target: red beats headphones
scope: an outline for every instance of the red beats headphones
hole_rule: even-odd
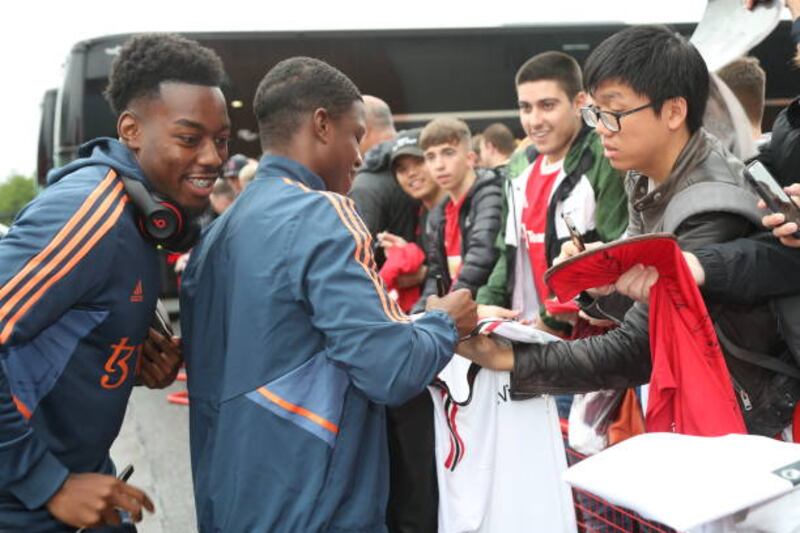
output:
[[[138,212],[138,225],[141,233],[149,241],[170,251],[177,252],[186,252],[194,245],[200,234],[200,228],[194,217],[190,216],[175,202],[153,194],[138,180],[120,176],[122,180],[126,191]]]

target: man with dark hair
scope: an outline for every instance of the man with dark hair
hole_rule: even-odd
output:
[[[108,451],[119,431],[136,376],[149,386],[164,386],[174,380],[181,359],[176,341],[149,330],[159,292],[159,254],[152,235],[140,230],[143,219],[141,196],[156,195],[189,214],[206,209],[211,188],[226,157],[230,127],[225,100],[220,88],[224,78],[222,62],[212,51],[178,35],[141,35],[126,42],[113,63],[106,95],[118,116],[117,139],[97,138],[81,147],[78,160],[48,174],[48,187],[23,210],[0,247],[0,419],[3,459],[0,468],[0,531],[73,531],[79,527],[99,528],[92,531],[119,531],[120,509],[139,521],[142,507],[153,510],[152,503],[143,492],[117,479]]]
[[[562,244],[571,238],[563,216],[568,216],[577,231],[590,241],[610,241],[620,237],[627,224],[626,198],[621,176],[604,157],[600,137],[580,119],[581,108],[586,102],[581,71],[574,58],[561,52],[549,51],[530,58],[518,70],[516,77],[520,122],[537,152],[530,164],[510,181],[507,192],[509,209],[499,258],[487,283],[478,293],[477,302],[491,307],[481,309],[480,314],[510,316],[507,311],[496,306],[507,308],[529,320],[539,319],[541,328],[567,333],[575,314],[549,313],[545,304],[550,297],[544,282],[544,273],[558,255]]]
[[[256,177],[231,208],[216,221],[193,252],[182,282],[181,306],[190,402],[191,450],[198,523],[200,531],[385,531],[388,472],[385,404],[399,404],[420,393],[450,359],[457,338],[476,324],[475,306],[466,291],[428,301],[428,313],[412,323],[387,294],[374,268],[372,240],[350,199],[342,196],[361,160],[358,145],[365,132],[364,106],[358,89],[342,72],[319,60],[299,56],[277,63],[260,82],[254,102],[264,153]]]
[[[717,74],[732,91],[741,104],[749,120],[752,132],[752,137],[756,142],[762,139],[762,126],[765,98],[765,73],[756,57],[743,57],[735,60],[718,71]]]
[[[500,123],[494,123],[487,127],[482,133],[480,137],[480,159],[482,166],[502,171],[510,158],[516,147],[515,140],[511,131],[508,127]]]
[[[586,82],[596,105],[584,109],[584,119],[595,127],[613,167],[629,171],[626,184],[629,197],[630,221],[627,232],[632,236],[660,232],[674,232],[682,249],[691,251],[707,244],[723,242],[751,234],[760,222],[755,196],[744,183],[742,163],[730,155],[715,138],[706,133],[700,122],[707,99],[709,75],[702,57],[689,42],[666,27],[644,26],[625,29],[600,44],[589,57],[585,66]],[[652,368],[647,306],[637,303],[626,313],[620,327],[598,337],[541,345],[517,344],[510,348],[487,348],[493,344],[485,339],[471,347],[460,347],[459,351],[496,368],[511,370],[513,394],[576,391],[629,387],[649,381]],[[787,398],[799,393],[797,385],[764,368],[738,357],[742,350],[783,358],[789,351],[776,329],[777,322],[767,305],[737,306],[707,300],[708,311],[721,339],[721,346],[749,432],[773,437],[791,420],[793,404],[787,409]],[[568,242],[563,249],[565,257],[578,253]]]
[[[389,162],[393,140],[397,133],[395,129],[390,108],[386,102],[374,96],[364,95],[363,99],[366,113],[366,133],[359,146],[363,159],[363,163],[354,179],[348,195],[354,202],[373,239],[376,239],[379,233],[387,232],[400,237],[407,241],[413,241],[419,202],[404,193],[392,175]],[[375,257],[378,268],[382,266],[385,260],[384,250],[379,249]]]

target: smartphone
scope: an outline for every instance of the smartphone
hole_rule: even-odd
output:
[[[174,332],[172,328],[168,312],[163,302],[159,299],[157,301],[155,313],[151,327],[163,336],[170,340],[174,336]]]
[[[578,232],[576,227],[570,216],[564,213],[561,213],[561,217],[565,224],[568,230],[572,242],[581,253],[586,250],[582,235]]]
[[[787,222],[795,222],[800,228],[800,209],[790,198],[779,184],[760,161],[755,160],[746,166],[744,172],[745,177],[757,194],[761,197],[772,212],[783,214]],[[796,238],[800,238],[800,229],[792,235]]]

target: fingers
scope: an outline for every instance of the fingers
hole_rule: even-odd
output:
[[[798,230],[798,225],[794,222],[788,222],[773,228],[772,232],[775,236],[779,238],[788,237],[792,237]]]
[[[655,268],[650,266],[646,267],[640,264],[637,264],[622,275],[615,284],[618,291],[623,294],[639,302],[647,303],[649,300],[650,289],[658,281],[658,272]]]
[[[138,523],[142,518],[142,507],[146,508],[148,511],[153,512],[154,507],[148,496],[144,492],[137,488],[120,481],[116,488],[113,492],[109,501],[113,508],[124,510],[130,514],[133,521]]]
[[[772,213],[767,215],[762,218],[762,224],[767,227],[772,228],[778,227],[786,222],[785,216],[781,213]]]
[[[783,189],[790,195],[793,196],[800,196],[800,183],[795,183]]]

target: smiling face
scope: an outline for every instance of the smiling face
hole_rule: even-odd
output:
[[[412,155],[404,155],[398,157],[393,164],[393,171],[398,183],[403,191],[411,197],[417,200],[424,200],[437,197],[439,193],[439,187],[433,179],[430,174],[423,158]]]
[[[581,127],[580,109],[586,100],[585,94],[581,92],[572,101],[556,80],[538,80],[522,83],[517,86],[517,91],[520,121],[524,130],[536,148],[538,152],[547,156],[550,161],[559,161],[565,156]]]
[[[133,152],[147,179],[157,192],[173,200],[190,212],[199,212],[206,208],[215,181],[219,176],[222,165],[228,157],[228,143],[230,135],[230,123],[224,97],[219,88],[173,82],[161,83],[159,96],[152,98],[143,98],[131,104],[130,109],[122,113],[118,122],[118,132],[121,139]]]

